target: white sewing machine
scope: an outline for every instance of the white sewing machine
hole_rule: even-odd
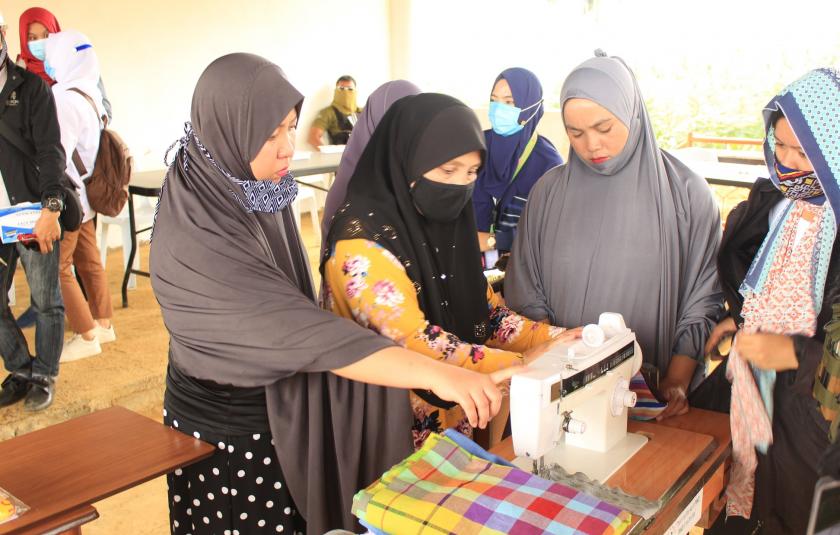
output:
[[[557,463],[570,474],[581,472],[602,484],[648,441],[644,436],[627,432],[627,408],[636,405],[636,394],[629,390],[629,380],[641,367],[642,355],[634,333],[626,327],[622,315],[615,313],[602,313],[597,324],[586,325],[582,338],[569,345],[558,344],[527,366],[529,371],[512,376],[510,398],[513,446],[516,457],[513,463],[525,470],[539,470],[545,464]]]

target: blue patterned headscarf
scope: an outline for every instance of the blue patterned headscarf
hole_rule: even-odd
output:
[[[840,72],[832,68],[819,68],[811,71],[785,88],[768,103],[763,112],[766,134],[764,145],[765,160],[773,183],[782,191],[776,165],[774,123],[782,114],[787,119],[803,150],[813,166],[815,173],[825,196],[808,200],[819,203],[827,202],[830,209],[824,211],[824,218],[813,260],[816,271],[814,279],[813,302],[818,307],[822,305],[825,282],[832,249],[837,230],[838,213],[840,213]],[[776,240],[786,220],[790,215],[793,202],[771,225],[770,230],[754,260],[740,289],[742,294],[761,291],[776,253]]]

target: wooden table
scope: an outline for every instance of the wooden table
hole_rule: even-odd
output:
[[[19,518],[0,526],[0,533],[40,533],[72,529],[99,516],[90,504],[212,455],[215,446],[198,440],[121,407],[112,407],[0,443],[0,485],[31,508]]]
[[[609,487],[619,486],[628,494],[642,496],[657,501],[663,493],[663,489],[671,486],[670,481],[678,481],[677,487],[671,489],[665,503],[655,516],[640,524],[633,532],[660,534],[666,531],[699,492],[703,491],[700,525],[704,527],[711,526],[723,506],[721,496],[725,486],[727,465],[731,450],[731,441],[728,415],[699,409],[691,409],[688,414],[671,418],[660,423],[628,421],[628,431],[646,434],[652,439],[606,482]],[[670,450],[658,444],[657,435],[669,435],[668,440],[679,439],[679,435],[671,432],[680,430],[710,437],[713,441],[710,451],[700,463],[692,465],[693,454],[687,453],[690,448],[698,449],[702,444],[687,444],[675,450],[672,445]],[[509,437],[490,451],[510,461],[514,458],[512,441]]]
[[[15,531],[15,535],[81,535],[81,526],[99,518],[99,514],[93,506],[87,505],[47,519],[41,522],[38,522]]]

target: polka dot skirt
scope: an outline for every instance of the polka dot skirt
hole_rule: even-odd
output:
[[[224,435],[197,428],[165,410],[164,415],[165,424],[179,431],[215,445],[217,450],[211,457],[167,475],[171,534],[176,535],[202,535],[206,534],[237,535],[286,533],[292,535],[302,534],[306,532],[305,522],[296,510],[286,485],[269,433],[235,436]]]

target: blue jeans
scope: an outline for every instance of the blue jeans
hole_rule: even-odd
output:
[[[0,245],[0,290],[0,352],[6,369],[11,372],[21,370],[35,374],[57,376],[59,368],[59,360],[63,345],[65,315],[58,277],[59,251],[59,242],[55,242],[53,252],[43,255],[36,251],[31,251],[19,244]],[[32,306],[37,316],[35,337],[36,355],[32,360],[27,343],[11,312],[8,300],[8,291],[12,285],[16,262],[19,258],[23,266],[30,289]]]

